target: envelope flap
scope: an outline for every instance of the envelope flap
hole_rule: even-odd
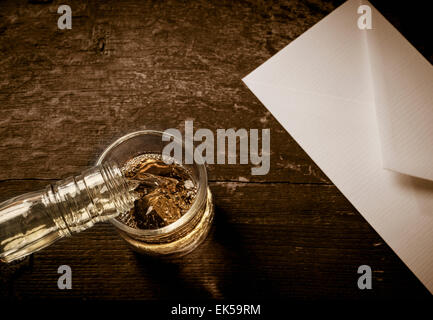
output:
[[[383,164],[385,168],[391,169],[399,172],[427,179],[433,180],[433,66],[372,6],[373,29],[366,31],[367,39],[368,57],[371,68],[377,117],[380,129]]]

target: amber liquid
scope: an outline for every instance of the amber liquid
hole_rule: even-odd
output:
[[[188,169],[177,163],[167,164],[163,161],[161,154],[143,154],[129,160],[122,168],[123,174],[130,182],[135,184],[134,192],[136,200],[133,208],[129,211],[117,217],[119,221],[131,227],[139,229],[158,229],[173,223],[184,215],[192,205],[197,194],[197,186]]]

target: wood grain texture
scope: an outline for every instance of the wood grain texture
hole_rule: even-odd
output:
[[[194,128],[271,128],[271,170],[267,176],[251,176],[249,165],[212,165],[208,167],[211,190],[215,195],[216,211],[215,223],[206,242],[190,255],[168,261],[149,260],[132,252],[109,224],[102,224],[71,238],[62,240],[18,264],[0,266],[0,298],[162,299],[199,298],[351,298],[428,297],[429,293],[290,136],[239,80],[334,9],[341,1],[287,1],[277,2],[253,1],[72,1],[67,2],[73,10],[72,30],[57,30],[59,1],[37,4],[26,1],[1,1],[0,9],[0,201],[23,192],[32,191],[91,166],[109,143],[126,133],[140,129],[182,128],[184,120],[194,120]],[[374,269],[373,290],[363,292],[357,288],[357,267],[366,263]],[[63,264],[71,265],[73,272],[73,291],[57,290],[57,267]],[[417,38],[425,56],[431,59],[431,49]]]

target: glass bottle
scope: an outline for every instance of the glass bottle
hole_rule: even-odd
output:
[[[62,180],[48,186],[43,190],[27,193],[8,200],[0,204],[0,261],[9,262],[22,258],[34,252],[44,248],[61,238],[66,237],[89,228],[97,222],[109,220],[121,213],[126,212],[133,207],[135,199],[130,191],[133,187],[127,182],[118,166],[113,162],[105,162],[104,164],[96,166],[85,171],[80,175]]]

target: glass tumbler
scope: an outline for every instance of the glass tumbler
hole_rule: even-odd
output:
[[[182,256],[192,251],[207,237],[213,219],[214,209],[212,195],[208,185],[206,168],[203,161],[198,161],[191,164],[182,164],[189,172],[197,187],[197,194],[191,207],[185,214],[173,223],[157,229],[139,229],[128,226],[116,218],[109,220],[114,226],[122,238],[137,252],[152,256]],[[181,154],[185,154],[185,148],[183,143],[168,133],[150,130],[143,130],[128,134],[120,138],[110,145],[101,155],[97,161],[97,165],[113,161],[121,167],[131,159],[143,154],[163,154],[163,150],[167,143],[173,143],[183,150]],[[163,136],[167,137],[171,141],[163,141]]]

